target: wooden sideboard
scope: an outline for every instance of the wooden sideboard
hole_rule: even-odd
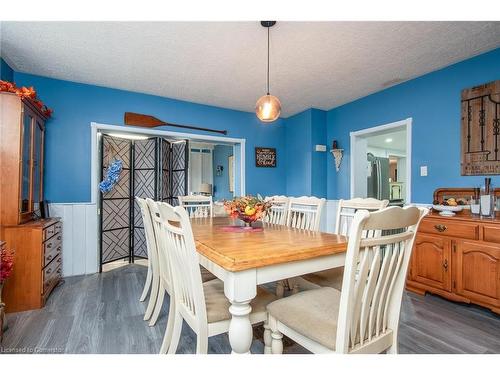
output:
[[[4,239],[15,251],[15,262],[12,275],[5,283],[3,297],[7,312],[12,312],[36,309],[43,307],[50,293],[59,282],[62,274],[62,224],[58,217],[33,221],[20,225],[4,227]]]
[[[470,215],[468,210],[453,217],[444,217],[434,212],[425,217],[421,222],[415,242],[411,260],[406,289],[422,294],[430,292],[458,302],[472,303],[486,307],[500,314],[500,218],[490,219],[482,219]]]

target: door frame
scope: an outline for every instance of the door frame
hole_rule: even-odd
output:
[[[350,195],[351,199],[354,198],[355,165],[356,165],[355,161],[357,156],[356,150],[357,138],[363,138],[374,133],[378,133],[383,131],[396,130],[406,130],[406,173],[407,181],[405,189],[406,191],[405,205],[411,204],[411,174],[412,137],[412,117],[406,119],[361,130],[352,132],[350,132]]]
[[[184,139],[195,142],[213,142],[233,145],[234,151],[239,147],[234,147],[239,145],[240,173],[239,196],[245,196],[245,149],[246,139],[242,138],[236,138],[188,133],[168,131],[136,127],[125,127],[121,125],[114,125],[91,122],[91,203],[96,205],[99,195],[99,155],[98,151],[99,137],[99,133],[117,133],[134,135],[153,136],[158,136],[162,137]],[[238,196],[238,191],[234,193]]]

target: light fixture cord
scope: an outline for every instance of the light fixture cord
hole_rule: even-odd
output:
[[[270,93],[269,86],[269,68],[270,70],[269,63],[269,54],[270,48],[269,50],[270,39],[269,34],[270,36],[270,28],[268,25],[267,30],[268,30],[267,41],[267,95],[271,94]]]

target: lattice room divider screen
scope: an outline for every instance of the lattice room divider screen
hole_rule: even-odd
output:
[[[101,178],[110,163],[115,158],[122,160],[123,168],[118,182],[110,192],[100,194],[100,271],[102,271],[102,265],[111,262],[122,259],[127,259],[131,263],[137,258],[147,258],[147,252],[142,219],[138,205],[134,198],[136,196],[167,202],[174,205],[178,204],[177,196],[187,194],[188,160],[188,146],[187,141],[174,141],[156,137],[140,140],[131,140],[102,134],[101,145]]]

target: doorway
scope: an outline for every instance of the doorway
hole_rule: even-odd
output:
[[[412,118],[403,120],[350,133],[351,141],[350,153],[351,163],[351,197],[386,199],[390,201],[389,205],[395,205],[402,206],[411,203],[411,128]]]
[[[213,197],[226,198],[220,195],[227,190],[232,195],[245,195],[245,139],[177,132],[135,127],[126,127],[114,125],[91,123],[91,202],[97,209],[95,223],[88,235],[95,239],[96,243],[95,261],[96,271],[100,270],[102,265],[101,247],[103,222],[101,213],[103,209],[99,184],[102,180],[103,166],[102,160],[103,154],[102,139],[105,135],[120,139],[124,154],[120,156],[126,161],[127,154],[130,159],[131,146],[133,142],[136,147],[137,153],[142,152],[144,156],[138,156],[144,163],[135,165],[132,158],[127,167],[143,172],[136,173],[136,181],[141,178],[150,191],[149,197],[177,205],[177,196],[191,193],[200,193],[202,185],[207,185],[204,174],[196,186],[190,186],[189,164],[191,144],[203,142],[212,145],[214,152],[212,170],[213,175],[212,189]],[[127,232],[127,225],[118,226],[112,229],[126,228],[120,237],[120,245],[108,260],[119,259],[106,264],[106,270],[128,264],[132,260],[137,263],[144,263],[145,246],[139,246],[141,242],[139,237],[135,238],[135,232],[140,236],[142,222],[139,211],[134,206],[133,199],[135,195],[145,196],[137,193],[129,180],[123,183],[129,194],[121,194],[123,208],[129,215]],[[173,147],[182,146],[186,154],[184,158],[176,158],[177,162],[184,160],[182,167],[171,166],[171,174],[167,167],[158,167],[159,159],[164,161],[168,158],[160,154],[167,148],[162,147],[162,143],[170,143]],[[172,173],[172,180],[184,182],[178,185],[178,189],[172,189],[165,195],[168,189],[161,185],[162,181],[169,186],[168,178]],[[139,222],[130,221],[131,214]],[[153,159],[143,157],[153,155]],[[225,188],[222,183],[232,187]],[[135,210],[130,214],[131,206]],[[127,233],[131,239],[127,240]],[[221,159],[216,158],[220,154]]]

